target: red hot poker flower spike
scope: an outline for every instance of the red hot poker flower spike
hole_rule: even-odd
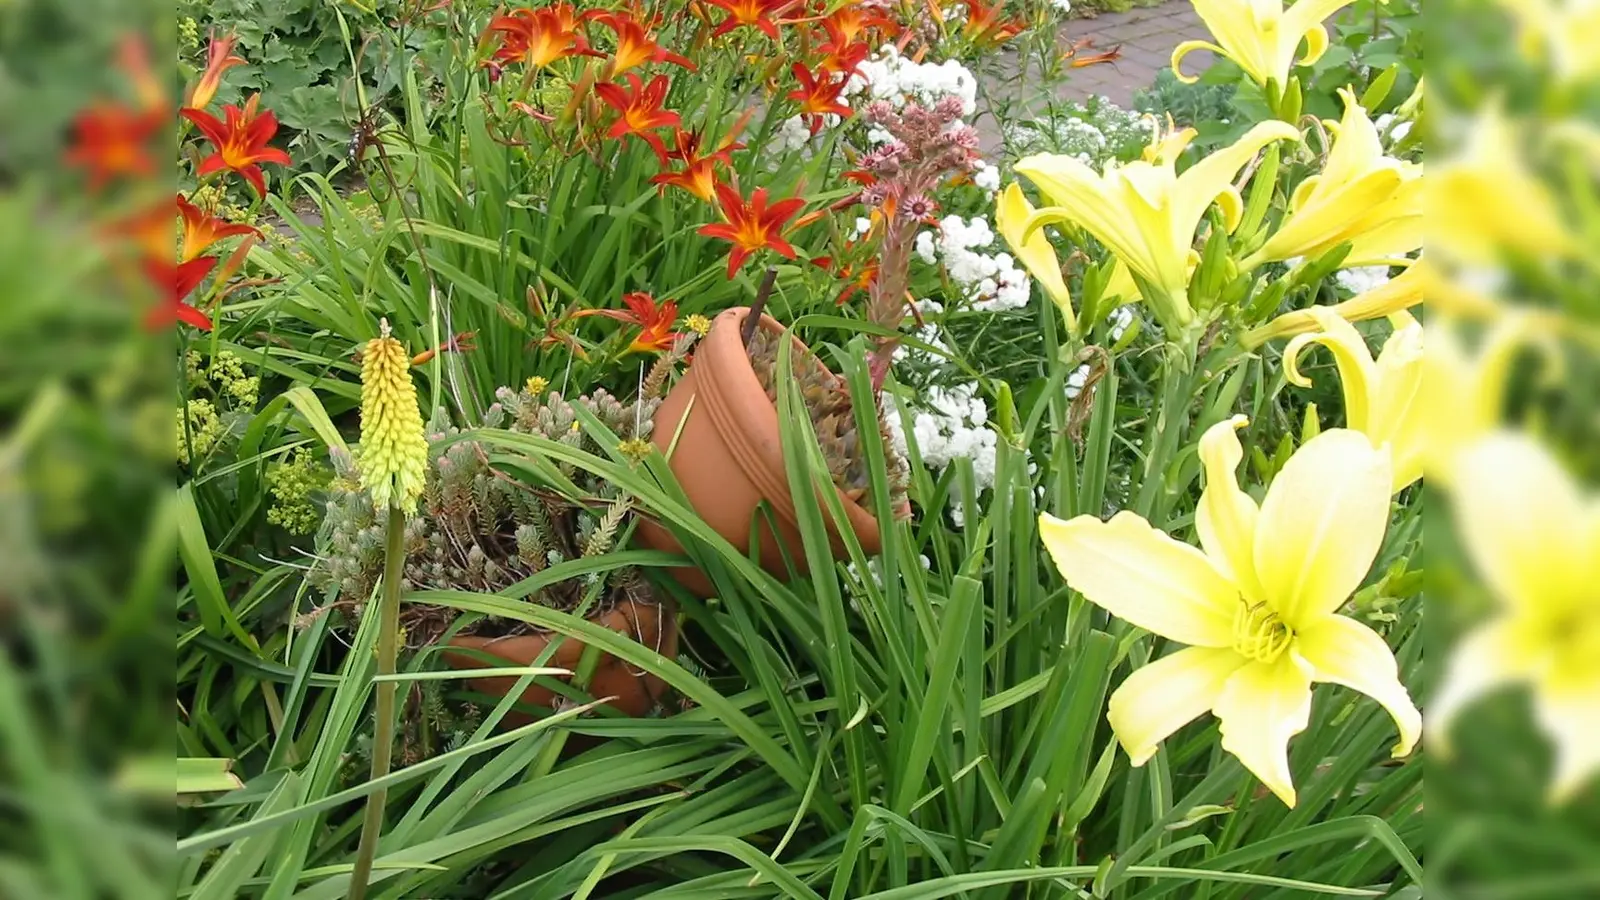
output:
[[[660,108],[670,84],[666,75],[656,75],[648,85],[644,85],[637,73],[629,72],[625,75],[631,90],[624,90],[621,86],[611,83],[595,84],[595,90],[603,101],[620,114],[607,133],[608,138],[618,139],[631,134],[647,142],[664,166],[667,156],[665,145],[655,129],[678,126],[682,122],[678,113]]]
[[[724,222],[705,225],[698,229],[698,234],[729,241],[734,245],[729,254],[728,277],[732,278],[750,253],[768,247],[789,259],[796,258],[796,250],[782,237],[785,223],[804,206],[805,200],[798,198],[789,198],[767,207],[767,188],[757,188],[747,203],[732,186],[719,184],[716,190]]]
[[[225,123],[202,110],[185,108],[180,113],[194,124],[215,147],[215,152],[201,161],[196,174],[201,177],[226,169],[236,172],[247,180],[259,195],[265,195],[265,185],[260,163],[271,163],[288,166],[292,161],[285,151],[267,145],[279,127],[275,115],[269,110],[257,112],[260,97],[259,93],[251,96],[242,110],[234,105],[224,105]]]

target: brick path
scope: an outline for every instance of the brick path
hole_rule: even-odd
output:
[[[1133,9],[1122,13],[1105,13],[1095,18],[1071,20],[1063,29],[1065,37],[1072,39],[1093,38],[1097,52],[1121,46],[1121,55],[1117,62],[1074,70],[1061,95],[1073,99],[1100,93],[1123,107],[1130,105],[1134,92],[1152,84],[1160,71],[1169,67],[1171,53],[1180,42],[1192,39],[1210,39],[1210,35],[1187,0],[1169,0],[1157,6]],[[1184,59],[1185,72],[1194,75],[1210,64],[1213,55],[1206,51],[1197,51]]]

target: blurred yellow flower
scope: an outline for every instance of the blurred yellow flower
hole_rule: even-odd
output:
[[[1493,689],[1512,683],[1525,683],[1532,689],[1535,719],[1556,746],[1555,771],[1548,791],[1551,802],[1564,802],[1600,768],[1600,594],[1600,497],[1585,493],[1549,452],[1529,435],[1500,431],[1463,450],[1456,467],[1459,489],[1453,495],[1457,526],[1471,560],[1499,604],[1499,611],[1487,622],[1470,632],[1451,653],[1442,687],[1429,708],[1429,729],[1446,753],[1451,725],[1470,702]]]
[[[1582,82],[1600,76],[1600,27],[1600,4],[1590,0],[1500,0],[1500,5],[1510,13],[1518,25],[1520,50],[1531,60],[1548,65],[1551,72],[1561,81]]]
[[[1318,321],[1321,331],[1297,335],[1284,349],[1284,374],[1289,382],[1303,388],[1312,385],[1299,369],[1298,360],[1302,351],[1312,343],[1325,345],[1332,353],[1340,375],[1347,427],[1366,435],[1375,447],[1389,447],[1392,461],[1392,492],[1398,492],[1422,477],[1428,434],[1419,400],[1425,370],[1423,326],[1407,313],[1399,312],[1390,317],[1395,327],[1375,361],[1362,335],[1350,323],[1324,306],[1306,310]]]
[[[1340,123],[1327,123],[1335,138],[1321,172],[1298,183],[1290,199],[1288,216],[1260,249],[1240,264],[1246,271],[1266,262],[1301,257],[1314,259],[1347,242],[1352,245],[1341,266],[1363,266],[1400,257],[1421,247],[1423,238],[1423,166],[1385,156],[1378,130],[1349,87],[1339,89],[1346,108]]]
[[[1281,0],[1192,0],[1194,8],[1217,42],[1190,40],[1179,44],[1173,52],[1170,64],[1175,76],[1184,83],[1194,83],[1199,77],[1184,75],[1181,66],[1182,58],[1197,50],[1210,50],[1233,61],[1255,81],[1264,86],[1271,80],[1281,89],[1287,84],[1291,69],[1296,65],[1309,66],[1321,57],[1328,45],[1328,35],[1321,22],[1353,0],[1300,0],[1285,9]],[[1296,53],[1303,38],[1306,45],[1306,53],[1297,62]]]
[[[1059,260],[1043,231],[1036,230],[1025,238],[1024,229],[1034,210],[1017,183],[1011,183],[997,200],[995,215],[996,226],[1016,257],[1040,285],[1048,297],[1056,306],[1065,320],[1069,333],[1077,334],[1078,326],[1070,293],[1063,278]]]
[[[1431,167],[1425,190],[1426,242],[1430,253],[1437,252],[1469,266],[1493,265],[1507,251],[1537,258],[1569,256],[1578,249],[1551,191],[1528,167],[1516,143],[1517,133],[1496,101],[1483,106],[1474,120],[1462,124],[1467,140],[1461,153]]]
[[[1449,318],[1430,325],[1423,357],[1422,387],[1416,403],[1422,421],[1419,427],[1429,437],[1423,462],[1425,477],[1446,487],[1456,481],[1455,464],[1461,450],[1500,426],[1511,368],[1519,353],[1533,341],[1542,339],[1537,318],[1507,307],[1484,331],[1475,349],[1468,349],[1459,322]]]
[[[1176,333],[1194,320],[1187,296],[1189,261],[1196,228],[1214,201],[1220,204],[1228,228],[1237,227],[1244,206],[1232,179],[1264,145],[1279,140],[1298,140],[1300,131],[1285,122],[1273,121],[1258,124],[1231,146],[1215,151],[1178,175],[1175,168],[1177,158],[1196,134],[1190,128],[1153,141],[1146,158],[1121,165],[1109,165],[1100,174],[1070,155],[1036,154],[1017,162],[1016,171],[1034,183],[1052,204],[1030,215],[1020,237],[1026,242],[1044,225],[1067,220],[1079,225],[1126,264],[1163,326]]]
[[[1040,519],[1041,538],[1066,582],[1088,600],[1132,624],[1188,646],[1132,673],[1109,699],[1108,721],[1136,767],[1149,760],[1163,739],[1208,710],[1221,720],[1222,745],[1290,807],[1297,800],[1287,756],[1287,741],[1308,724],[1313,682],[1339,683],[1374,698],[1390,712],[1400,730],[1394,756],[1410,753],[1421,730],[1421,717],[1398,678],[1397,663],[1383,638],[1362,623],[1335,613],[1363,581],[1381,545],[1388,518],[1391,475],[1388,451],[1373,448],[1365,436],[1341,428],[1325,431],[1299,448],[1276,477],[1260,506],[1238,486],[1235,471],[1244,453],[1235,433],[1248,419],[1237,415],[1208,429],[1199,445],[1207,481],[1195,516],[1201,550],[1170,538],[1134,513],[1122,511],[1106,522],[1088,514],[1065,522],[1045,514]]]
[[[1345,301],[1322,308],[1349,323],[1393,315],[1423,302],[1425,296],[1430,297],[1439,280],[1427,260],[1419,259],[1398,275],[1379,286]],[[1319,317],[1308,308],[1289,311],[1241,336],[1240,341],[1248,350],[1272,340],[1307,333],[1321,328]]]

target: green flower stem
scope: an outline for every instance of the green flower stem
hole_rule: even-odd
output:
[[[386,555],[379,604],[380,621],[377,648],[377,676],[395,674],[398,646],[400,586],[404,556],[404,514],[398,507],[390,505],[386,526]],[[368,796],[357,856],[352,873],[348,900],[361,900],[365,897],[379,836],[382,830],[387,789],[383,787]],[[396,681],[384,680],[376,684],[376,720],[370,780],[377,781],[389,774],[394,740]]]

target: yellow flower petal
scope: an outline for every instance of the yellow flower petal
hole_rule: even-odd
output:
[[[1422,718],[1404,686],[1399,681],[1397,664],[1392,652],[1382,637],[1365,625],[1344,616],[1332,615],[1319,619],[1297,632],[1295,650],[1314,668],[1314,681],[1338,684],[1360,692],[1382,704],[1396,722],[1400,737],[1392,752],[1395,757],[1403,757],[1411,752],[1421,734]]]
[[[1374,449],[1366,435],[1346,429],[1330,429],[1307,442],[1288,461],[1274,479],[1263,502],[1257,524],[1255,550],[1256,571],[1267,598],[1291,629],[1337,610],[1361,584],[1380,547],[1387,524],[1392,473],[1388,450]]]
[[[1322,331],[1295,336],[1286,346],[1284,352],[1284,368],[1286,380],[1299,387],[1309,387],[1313,384],[1299,369],[1299,355],[1309,344],[1321,344],[1331,351],[1338,369],[1343,389],[1347,425],[1352,429],[1366,432],[1370,400],[1377,388],[1377,375],[1375,364],[1363,337],[1346,321],[1324,307],[1311,307],[1305,311],[1320,324]]]
[[[1311,667],[1290,651],[1271,663],[1252,662],[1235,672],[1227,681],[1213,711],[1220,720],[1223,749],[1233,754],[1289,807],[1295,806],[1296,794],[1289,766],[1287,745],[1290,738],[1308,725],[1311,702]]]
[[[1039,519],[1040,537],[1066,582],[1089,601],[1136,626],[1186,644],[1209,647],[1229,647],[1233,640],[1233,619],[1239,603],[1237,588],[1217,571],[1205,554],[1160,532],[1139,516],[1124,510],[1107,522],[1085,514],[1066,522],[1044,513]]]
[[[1216,567],[1239,587],[1243,597],[1252,602],[1261,602],[1264,596],[1255,572],[1253,553],[1258,507],[1254,500],[1239,488],[1235,472],[1244,455],[1235,431],[1248,424],[1248,416],[1236,415],[1207,429],[1199,443],[1199,453],[1206,475],[1206,482],[1195,513],[1196,529],[1202,546]]]
[[[1065,320],[1069,333],[1077,334],[1077,322],[1070,293],[1063,278],[1058,258],[1048,239],[1042,231],[1036,230],[1025,240],[1023,231],[1034,210],[1024,195],[1019,184],[1012,182],[997,199],[995,217],[996,226],[1016,257],[1039,284],[1049,299],[1057,306]]]
[[[1239,172],[1267,144],[1281,140],[1298,141],[1301,137],[1299,130],[1289,123],[1273,120],[1257,124],[1231,145],[1214,151],[1183,172],[1175,187],[1171,217],[1175,232],[1190,240],[1203,215],[1216,198],[1233,188],[1232,182]]]
[[[1500,431],[1482,439],[1461,453],[1453,473],[1456,524],[1473,563],[1500,601],[1513,610],[1563,611],[1584,609],[1592,600],[1600,575],[1600,517],[1594,504],[1586,503],[1573,479],[1539,442],[1523,434]]]
[[[1156,751],[1160,743],[1184,725],[1210,710],[1215,705],[1228,678],[1248,660],[1227,648],[1189,647],[1170,654],[1133,672],[1110,697],[1107,718],[1117,738],[1128,754],[1132,765],[1141,767]]]
[[[1174,50],[1170,58],[1170,66],[1175,78],[1183,84],[1192,84],[1198,82],[1199,76],[1185,74],[1182,69],[1182,60],[1190,53],[1197,51],[1209,51],[1221,56],[1229,56],[1226,50],[1214,43],[1202,40],[1188,40],[1179,44]]]
[[[1431,436],[1426,430],[1420,402],[1424,369],[1424,327],[1404,312],[1396,316],[1404,323],[1390,335],[1375,364],[1377,391],[1371,398],[1365,431],[1376,446],[1387,444],[1391,449],[1393,470],[1392,492],[1397,492],[1421,478]]]
[[[1550,802],[1557,804],[1567,801],[1600,770],[1600,679],[1544,678],[1536,687],[1534,710],[1539,725],[1555,746],[1555,766],[1548,792]]]
[[[1445,667],[1443,682],[1429,702],[1426,727],[1431,747],[1448,756],[1452,751],[1451,730],[1458,715],[1478,698],[1502,686],[1527,679],[1540,663],[1540,655],[1526,628],[1508,615],[1482,624],[1461,639],[1451,653]]]

